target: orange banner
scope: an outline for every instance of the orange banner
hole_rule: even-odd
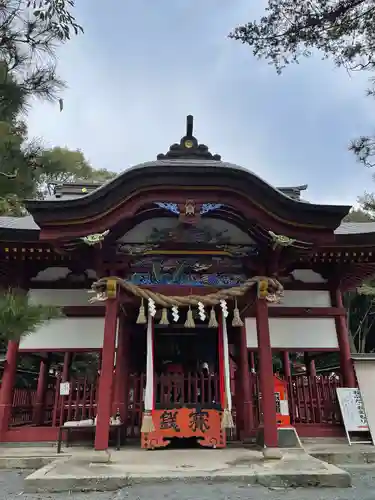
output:
[[[142,448],[151,449],[167,446],[170,442],[171,438],[189,438],[196,437],[199,444],[204,447],[221,448],[226,447],[225,433],[221,427],[221,420],[222,412],[217,410],[196,408],[172,408],[174,409],[153,410],[153,419],[155,430],[150,433],[142,433]]]

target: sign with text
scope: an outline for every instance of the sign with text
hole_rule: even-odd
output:
[[[357,432],[364,432],[369,433],[369,428],[368,423],[360,390],[357,388],[337,388],[337,396],[349,444],[351,444],[350,433]],[[369,441],[363,441],[367,443]]]
[[[70,393],[70,383],[68,382],[63,382],[61,383],[60,384],[60,396],[68,396]]]
[[[345,426],[348,432],[355,432],[368,431],[369,429],[360,390],[356,388],[337,388],[337,394],[340,407],[344,423]]]
[[[199,444],[203,446],[217,448],[225,447],[225,433],[221,427],[221,420],[222,412],[217,410],[198,408],[187,408],[178,408],[155,410],[152,413],[155,430],[149,433],[142,433],[142,447],[149,449],[163,447],[167,446],[172,438],[191,438],[196,437]]]

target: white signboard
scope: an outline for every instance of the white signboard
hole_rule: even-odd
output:
[[[364,432],[369,433],[369,428],[360,390],[356,388],[337,388],[337,396],[349,444],[351,444],[350,436],[349,433],[354,432]],[[371,441],[365,441],[366,443]]]
[[[70,393],[70,383],[68,382],[63,382],[61,383],[60,384],[60,396],[68,396]]]

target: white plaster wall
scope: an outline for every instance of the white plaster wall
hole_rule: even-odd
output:
[[[43,324],[38,330],[22,339],[20,343],[20,350],[28,350],[39,351],[43,350],[50,351],[64,349],[97,349],[103,347],[104,327],[104,317],[98,318],[61,318],[52,320]]]
[[[318,350],[330,348],[335,350],[338,346],[338,343],[335,322],[334,318],[269,318],[269,323],[271,347],[276,348],[291,348],[300,350],[313,348]],[[245,318],[247,344],[248,348],[256,348],[258,344],[257,341],[256,318]]]
[[[272,307],[276,307],[280,306],[287,307],[305,307],[309,308],[318,307],[331,307],[331,300],[329,291],[307,290],[285,290],[284,295],[280,303],[276,304],[270,303],[269,306]]]
[[[300,281],[307,283],[323,283],[327,282],[327,280],[323,278],[321,274],[317,273],[310,269],[297,269],[293,270],[291,274],[292,274],[295,280]]]
[[[48,281],[52,282],[64,279],[71,273],[70,269],[66,267],[49,267],[39,272],[31,281],[37,282],[44,281]],[[93,279],[97,279],[97,275],[95,271],[91,269],[86,269],[85,272],[88,278]]]
[[[103,306],[104,302],[96,302],[92,304],[89,304],[89,299],[93,295],[88,293],[88,290],[82,289],[30,289],[28,295],[31,303],[37,305],[71,306],[87,306],[91,305],[98,306]]]

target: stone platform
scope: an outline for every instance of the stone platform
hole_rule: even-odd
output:
[[[138,448],[114,452],[109,455],[80,450],[72,455],[57,459],[28,476],[25,480],[25,492],[35,493],[73,491],[110,491],[137,483],[150,483],[172,481],[232,481],[263,485],[269,487],[349,487],[351,483],[350,474],[333,465],[325,463],[309,455],[302,450],[283,450],[283,458],[279,460],[265,459],[260,451],[240,449],[208,450],[164,450],[147,452]]]

